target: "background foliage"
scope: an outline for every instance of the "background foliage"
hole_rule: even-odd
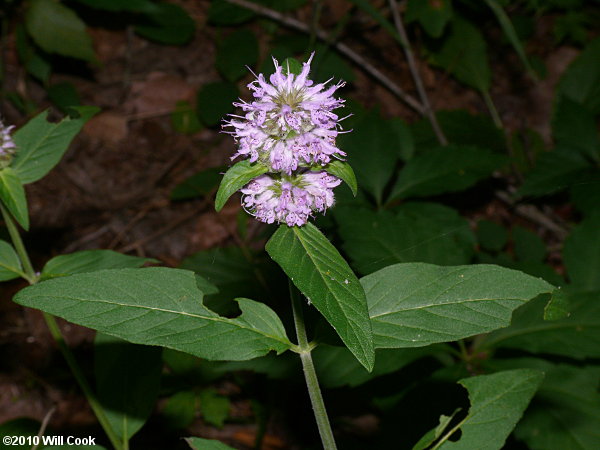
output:
[[[183,2],[101,0],[6,1],[2,8],[3,56],[2,117],[24,125],[14,135],[23,150],[0,176],[0,198],[24,230],[30,229],[43,282],[16,296],[15,300],[129,341],[101,334],[80,347],[94,389],[120,439],[144,449],[192,435],[218,439],[236,448],[319,448],[295,359],[288,353],[291,325],[284,274],[277,262],[328,321],[310,311],[311,333],[320,344],[313,355],[341,448],[471,448],[598,449],[600,321],[600,143],[597,124],[600,112],[599,1],[411,0],[399,3],[404,26],[443,139],[425,110],[410,105],[421,102],[403,58],[405,41],[388,2],[355,0],[325,2],[259,0],[251,10],[226,0],[213,0],[195,8]],[[119,100],[96,101],[90,86],[107,87],[101,72],[111,64],[103,52],[104,32],[126,37],[125,69],[114,76],[127,92],[134,92],[133,48],[169,49],[158,67],[183,71],[180,51],[193,49],[204,54],[206,77],[185,66],[194,92],[170,98],[167,109],[154,116],[128,109],[127,131],[146,137],[143,160],[150,159],[149,141],[165,134],[177,136],[204,159],[190,158],[168,183],[141,187],[170,207],[189,208],[186,220],[215,205],[228,226],[213,218],[194,229],[195,235],[208,235],[220,225],[225,236],[193,252],[189,234],[172,238],[185,248],[169,258],[145,245],[113,247],[137,256],[90,248],[120,243],[137,222],[126,220],[108,241],[79,241],[74,230],[51,247],[35,244],[35,239],[52,240],[41,213],[30,213],[40,195],[31,186],[57,165],[73,138],[98,110],[119,111]],[[343,254],[321,242],[312,225],[295,231],[255,225],[238,206],[234,191],[252,177],[238,165],[227,173],[233,187],[213,198],[234,146],[218,132],[222,117],[234,111],[232,105],[256,72],[272,73],[271,57],[304,59],[315,49],[314,76],[319,81],[344,79],[347,117],[339,142],[355,172],[337,191],[337,205],[315,223]],[[368,331],[364,323],[345,334],[343,325],[356,319],[340,298],[355,295],[371,316],[375,349],[352,337]],[[0,281],[24,277],[24,270],[6,232],[0,242]],[[0,429],[2,434],[37,434],[40,423],[8,414]],[[46,376],[38,365],[33,384],[65,385],[66,374]],[[189,438],[192,448],[228,448],[215,440]],[[316,284],[302,286],[303,270],[329,274]],[[83,432],[86,428],[52,419],[50,430]],[[313,267],[296,264],[300,247],[314,252]],[[96,184],[103,185],[118,157],[106,161]],[[50,105],[68,115],[63,121],[40,111]],[[137,268],[160,260],[182,269]],[[163,138],[155,153],[166,154],[177,145]],[[484,277],[486,283],[473,295],[470,276]],[[134,128],[131,121],[157,120],[157,127]],[[4,301],[23,285],[13,281]],[[144,310],[149,298],[162,308]],[[152,223],[138,233],[152,236]],[[136,190],[130,179],[120,190]],[[160,344],[164,350],[130,343]],[[101,140],[101,149],[118,141]],[[144,172],[136,161],[131,171]],[[224,332],[236,343],[220,339]]]

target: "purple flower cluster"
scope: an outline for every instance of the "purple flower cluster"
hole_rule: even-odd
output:
[[[330,162],[333,157],[339,158],[345,156],[344,152],[335,146],[335,140],[338,134],[339,122],[338,116],[331,111],[343,105],[343,100],[332,97],[333,93],[345,83],[341,82],[326,89],[325,83],[315,84],[307,78],[314,53],[297,76],[290,72],[284,75],[282,66],[274,59],[275,71],[270,77],[268,83],[262,73],[247,87],[253,91],[254,101],[233,103],[245,112],[245,116],[236,116],[226,124],[234,129],[231,133],[239,144],[238,150],[232,159],[238,156],[249,158],[251,162],[260,161],[276,172],[282,172],[289,175],[300,167],[305,167],[318,164],[323,166]]]
[[[303,226],[314,211],[323,212],[334,204],[333,188],[340,184],[341,180],[318,169],[332,162],[333,158],[342,159],[346,154],[336,146],[336,138],[340,132],[340,120],[333,110],[343,106],[343,100],[333,97],[334,92],[345,84],[341,82],[329,87],[324,83],[314,84],[308,77],[313,54],[297,75],[287,71],[274,59],[275,71],[267,81],[262,73],[247,86],[253,93],[254,100],[250,102],[242,101],[233,104],[244,111],[244,116],[231,115],[232,119],[227,121],[225,126],[234,128],[229,133],[234,136],[239,148],[232,159],[239,156],[266,165],[271,173],[256,178],[242,189],[244,208],[259,220],[268,223],[285,223],[289,226]]]
[[[10,163],[16,151],[16,146],[12,138],[10,133],[14,126],[5,127],[0,120],[0,169],[7,167]]]
[[[244,208],[262,222],[271,223],[277,222],[285,223],[289,226],[301,226],[305,224],[313,211],[325,212],[334,202],[333,188],[340,184],[341,180],[324,172],[309,172],[293,177],[284,176],[277,178],[267,175],[263,175],[254,179],[242,189]]]

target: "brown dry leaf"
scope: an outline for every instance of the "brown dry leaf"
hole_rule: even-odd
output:
[[[137,81],[132,84],[131,90],[132,98],[125,106],[126,110],[136,114],[144,116],[151,114],[164,114],[173,109],[177,101],[193,101],[195,94],[195,89],[191,86],[182,78],[176,75],[159,72],[151,72],[144,81]]]
[[[84,127],[83,132],[92,138],[100,141],[105,144],[114,145],[123,140],[128,135],[128,126],[126,116],[117,112],[111,111],[107,111],[99,114],[88,121]]]
[[[277,450],[282,449],[289,448],[286,443],[282,439],[277,436],[268,433],[263,436],[261,450]],[[250,447],[254,447],[256,440],[256,434],[255,430],[250,430],[244,429],[238,431],[233,434],[232,438],[236,441],[246,446]]]

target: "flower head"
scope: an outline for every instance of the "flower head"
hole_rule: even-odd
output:
[[[333,188],[340,184],[341,180],[324,172],[308,172],[291,177],[285,175],[281,176],[263,175],[254,179],[241,190],[243,195],[242,202],[246,210],[260,221],[268,223],[285,223],[289,226],[303,226],[314,211],[323,212],[334,204]]]
[[[250,102],[242,101],[234,104],[245,112],[244,116],[233,116],[226,124],[234,129],[230,132],[238,142],[238,150],[232,159],[238,156],[249,158],[251,162],[260,161],[269,166],[273,171],[290,174],[300,167],[315,165],[325,166],[333,157],[338,158],[345,156],[344,152],[337,147],[335,142],[340,128],[338,115],[331,111],[342,106],[344,101],[333,96],[334,92],[344,85],[343,81],[326,88],[326,83],[314,84],[308,77],[314,52],[307,62],[303,64],[302,72],[296,75],[290,72],[284,73],[284,68],[274,59],[275,71],[267,81],[262,73],[247,87],[253,91],[254,100]]]
[[[0,169],[5,167],[9,165],[13,157],[16,152],[16,146],[14,142],[10,133],[14,126],[5,127],[0,120]]]

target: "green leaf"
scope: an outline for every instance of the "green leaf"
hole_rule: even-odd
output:
[[[125,444],[145,423],[153,409],[158,396],[162,369],[161,348],[143,346],[131,344],[114,337],[97,332],[94,344],[95,348],[94,361],[97,392],[97,396],[109,422],[121,442]]]
[[[480,31],[476,26],[462,18],[455,16],[452,21],[449,36],[444,41],[440,50],[432,54],[431,62],[443,68],[463,83],[482,92],[489,91],[491,80],[491,73],[488,61],[486,43]]]
[[[524,417],[515,430],[515,437],[524,442],[532,449],[555,450],[576,449],[581,450],[600,448],[600,436],[598,432],[598,423],[600,423],[600,395],[598,391],[598,380],[600,376],[600,367],[575,367],[564,364],[553,364],[547,361],[532,359],[507,361],[513,367],[518,365],[544,371],[545,378]]]
[[[108,269],[137,268],[147,263],[157,263],[156,259],[137,257],[123,254],[110,250],[85,250],[81,251],[57,256],[48,261],[45,265],[41,273],[41,280],[47,279]]]
[[[560,289],[556,289],[552,294],[550,299],[544,308],[543,317],[544,320],[556,320],[565,318],[570,316],[570,301],[568,295],[564,291]]]
[[[194,134],[200,131],[203,127],[196,110],[188,101],[183,100],[177,102],[174,110],[171,114],[171,122],[173,127],[176,132],[186,134]]]
[[[93,8],[113,12],[128,11],[132,12],[149,13],[157,11],[157,5],[151,0],[128,0],[124,2],[121,0],[76,0],[77,2]]]
[[[11,244],[3,240],[0,240],[0,282],[14,279],[23,276],[22,268],[20,260]]]
[[[212,440],[195,437],[191,437],[185,439],[191,448],[195,450],[235,450],[235,449],[216,440]]]
[[[220,211],[228,200],[234,193],[242,188],[253,179],[267,172],[268,168],[260,163],[251,163],[247,160],[243,160],[230,167],[223,177],[216,195],[215,206],[216,211]]]
[[[253,32],[247,29],[243,29],[232,33],[224,39],[218,47],[215,63],[217,70],[229,81],[234,82],[244,76],[247,72],[246,66],[251,67],[255,65],[258,59],[258,42]]]
[[[540,236],[520,226],[515,226],[511,230],[515,254],[518,260],[532,262],[541,262],[545,259],[546,253],[546,245]]]
[[[428,432],[413,446],[412,450],[427,450],[436,440],[440,438],[450,423],[457,413],[461,411],[461,408],[457,408],[450,416],[441,415],[439,419],[439,424]]]
[[[153,9],[147,12],[145,16],[149,24],[139,24],[134,27],[135,32],[141,36],[153,41],[163,44],[172,45],[182,45],[187,43],[194,37],[195,31],[195,22],[184,9],[177,5],[165,2],[161,2],[155,4]]]
[[[25,191],[22,183],[16,172],[11,167],[0,169],[0,200],[20,225],[27,231],[29,227],[29,220],[27,202]]]
[[[521,271],[532,276],[541,278],[556,286],[563,286],[566,284],[564,279],[556,272],[554,268],[541,262],[531,261],[513,261],[508,254],[505,254],[510,261],[506,263],[498,263],[506,267]]]
[[[219,124],[224,119],[227,114],[233,111],[233,103],[238,99],[238,90],[235,84],[228,82],[216,82],[203,85],[198,93],[197,100],[197,108],[198,116],[205,125],[212,126]]]
[[[303,65],[296,59],[291,57],[287,57],[281,64],[283,69],[282,71],[284,75],[291,73],[295,75],[299,75],[303,69]]]
[[[444,265],[466,264],[470,262],[474,252],[475,238],[466,220],[455,211],[439,204],[429,203],[408,203],[400,206],[395,213],[388,211],[372,211],[364,209],[339,206],[332,211],[339,226],[339,232],[342,238],[344,249],[350,258],[354,267],[362,274],[367,274],[392,264],[400,262],[426,262]]]
[[[41,425],[38,421],[28,418],[18,418],[16,419],[10,420],[0,424],[0,436],[4,437],[7,436],[35,436],[37,435]],[[20,450],[30,450],[32,446],[25,442],[24,445],[4,445],[2,448]]]
[[[313,350],[312,354],[317,372],[319,383],[326,388],[335,388],[344,386],[355,387],[363,384],[377,377],[394,372],[421,358],[442,352],[440,348],[433,346],[419,348],[399,349],[376,349],[375,365],[372,372],[368,372],[356,359],[346,347],[337,347],[321,344]]]
[[[64,113],[68,113],[72,106],[77,106],[81,105],[81,102],[75,86],[69,82],[61,82],[49,86],[46,91],[49,100],[53,103]]]
[[[510,19],[500,4],[498,0],[484,0],[496,17],[505,35],[517,53],[527,71],[534,80],[538,78],[528,59],[523,46]]]
[[[325,82],[333,78],[335,80],[341,79],[351,83],[355,78],[355,74],[352,68],[344,57],[340,56],[333,47],[322,44],[316,44],[315,49],[315,55],[312,64],[311,78],[317,82]]]
[[[392,190],[389,199],[431,196],[443,193],[461,191],[473,185],[478,181],[490,175],[493,171],[506,162],[505,157],[493,153],[489,150],[471,147],[450,146],[441,147],[416,156],[409,161],[401,171],[397,182]]]
[[[594,169],[590,168],[587,172],[582,174],[577,182],[572,185],[570,191],[571,199],[576,208],[583,213],[585,217],[590,217],[599,213],[600,211],[600,169]]]
[[[420,0],[409,0],[407,5],[406,18],[407,23],[418,21],[424,29],[428,35],[437,38],[441,36],[447,24],[452,17],[453,13],[451,0],[426,1]]]
[[[182,200],[206,196],[215,190],[219,184],[225,167],[221,166],[204,170],[188,178],[174,188],[171,193],[171,200]]]
[[[339,147],[348,154],[348,162],[355,170],[361,188],[372,194],[378,204],[382,203],[384,190],[395,170],[395,166],[399,156],[400,141],[396,128],[390,127],[390,122],[383,119],[378,112],[368,112],[354,126],[354,133],[341,135],[338,140]]]
[[[273,277],[279,275],[276,266],[264,252],[245,251],[238,247],[227,247],[225,248],[215,248],[193,254],[182,262],[180,268],[194,271],[204,277],[218,288],[219,292],[209,296],[205,301],[206,305],[222,313],[230,312],[222,309],[224,305],[230,306],[232,298],[252,298],[261,301],[265,300],[269,297],[266,285],[271,289],[275,286]]]
[[[448,342],[495,330],[509,325],[512,311],[530,299],[542,293],[551,292],[553,287],[544,281],[513,270],[491,265],[480,265],[445,267],[419,263],[409,263],[390,266],[360,279],[366,294],[377,348],[395,348],[418,347],[440,342]]]
[[[244,360],[263,355],[272,350],[280,353],[288,349],[290,345],[280,320],[274,312],[265,305],[246,299],[237,299],[242,313],[239,317],[232,319],[222,317],[205,307],[202,302],[203,293],[198,289],[195,275],[187,270],[156,268],[106,270],[69,276],[51,280],[23,289],[15,296],[14,301],[25,306],[36,308],[64,318],[69,321],[139,344],[157,345],[182,351],[210,360]]]
[[[166,424],[167,428],[175,430],[184,429],[191,425],[195,417],[197,408],[197,395],[192,391],[179,391],[170,397],[162,411],[162,415]]]
[[[600,37],[596,37],[584,50],[572,64],[568,68],[564,73],[558,85],[557,92],[557,98],[565,96],[585,106],[588,110],[594,114],[600,113],[600,58],[597,57],[600,52]]]
[[[217,394],[217,392],[213,389],[203,389],[199,395],[200,407],[203,417],[206,422],[219,428],[223,427],[226,418],[228,417],[230,408],[230,402],[228,398]]]
[[[476,233],[479,244],[485,249],[491,251],[500,251],[506,246],[508,239],[508,232],[502,225],[486,220],[480,220],[477,224],[477,229]]]
[[[480,344],[480,349],[495,348],[513,348],[539,354],[551,354],[580,359],[585,358],[600,358],[600,292],[589,293],[563,293],[567,298],[569,312],[567,317],[551,320],[545,320],[544,316],[548,304],[546,299],[542,297],[536,299],[516,310],[510,327],[496,331],[485,338]]]
[[[334,160],[322,168],[314,169],[317,170],[324,170],[328,173],[339,178],[346,183],[351,190],[353,195],[356,197],[358,188],[356,177],[352,168],[348,163],[338,160]]]
[[[217,25],[237,25],[247,21],[256,15],[254,12],[250,10],[234,5],[225,0],[211,0],[208,12],[208,21]]]
[[[45,176],[60,160],[74,138],[89,119],[99,111],[97,107],[86,106],[71,108],[80,113],[80,117],[75,119],[67,118],[58,123],[51,123],[46,120],[48,111],[43,112],[32,119],[15,133],[13,137],[18,150],[11,165],[23,184],[27,184],[38,180]]]
[[[526,369],[517,369],[488,375],[483,375],[464,379],[459,382],[468,390],[471,405],[468,415],[460,427],[462,433],[460,439],[456,442],[446,441],[440,446],[440,450],[501,450],[508,436],[519,421],[544,377],[544,373],[538,370]]]
[[[600,139],[597,124],[594,115],[582,105],[572,100],[568,97],[563,97],[558,100],[558,104],[555,111],[553,119],[553,134],[558,146],[563,152],[576,153],[593,161],[600,161]]]
[[[475,115],[465,110],[444,110],[436,112],[436,117],[450,143],[457,145],[488,149],[500,154],[506,154],[506,140],[502,130],[498,129],[488,115],[479,114]],[[425,150],[437,147],[439,143],[428,119],[423,119],[411,124],[410,128],[415,140],[415,147],[419,150]]]
[[[563,254],[563,258],[569,277],[574,288],[578,290],[600,290],[600,250],[600,215],[597,215],[583,221],[573,229],[571,233],[564,242]]]
[[[534,168],[527,176],[524,183],[519,190],[518,193],[525,196],[536,196],[547,195],[567,188],[576,182],[580,180],[590,167],[588,162],[578,155],[560,151],[556,148],[554,151],[546,152],[539,157]]]
[[[38,48],[33,45],[28,36],[24,25],[18,23],[15,34],[16,42],[15,42],[18,55],[21,62],[24,66],[28,73],[46,85],[52,71],[52,66],[48,60],[47,55],[40,52]]]
[[[373,346],[371,329],[364,292],[358,280],[344,259],[324,235],[310,222],[302,227],[294,227],[280,226],[266,244],[266,250],[274,261],[278,263],[294,284],[321,313],[333,327],[349,349],[367,370],[372,370],[375,356]]]
[[[388,21],[378,8],[374,6],[367,0],[350,0],[350,2],[354,4],[360,8],[378,22],[382,27],[385,30],[392,36],[396,39],[396,41],[402,45],[402,40],[396,29],[394,25]]]
[[[96,59],[91,37],[86,31],[85,23],[79,18],[73,10],[54,0],[32,0],[26,12],[25,19],[26,28],[36,44],[48,53],[54,53],[87,61],[95,61]]]

